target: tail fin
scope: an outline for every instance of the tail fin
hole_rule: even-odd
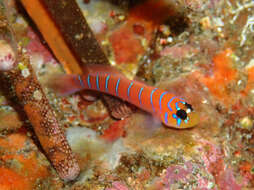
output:
[[[83,89],[82,85],[81,85],[79,80],[78,75],[72,74],[62,74],[64,75],[59,75],[51,77],[48,82],[48,87],[54,91],[57,95],[62,96],[66,96],[74,93],[79,91]]]

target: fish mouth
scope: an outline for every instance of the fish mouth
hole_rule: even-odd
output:
[[[189,119],[187,123],[183,122],[181,128],[191,128],[197,126],[200,120],[199,116],[200,115],[196,112],[193,111],[188,114]]]
[[[172,119],[170,123],[165,123],[162,117],[162,120],[165,126],[173,128],[181,129],[192,128],[198,125],[199,121],[200,121],[199,116],[199,114],[193,111],[189,113],[188,114],[187,118],[189,119],[184,120],[177,117],[175,117],[173,121]]]

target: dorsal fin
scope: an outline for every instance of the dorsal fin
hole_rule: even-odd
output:
[[[86,74],[101,73],[108,73],[113,74],[117,76],[121,76],[124,77],[124,75],[118,70],[114,67],[109,65],[93,64],[87,64],[82,68],[84,73]]]

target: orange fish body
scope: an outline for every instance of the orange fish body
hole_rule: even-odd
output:
[[[193,110],[192,106],[184,101],[184,100],[166,91],[153,87],[144,84],[140,82],[128,79],[120,75],[99,72],[97,73],[93,73],[85,74],[81,76],[77,76],[77,79],[84,90],[85,89],[94,90],[106,93],[120,98],[131,103],[140,108],[146,111],[151,113],[157,117],[167,126],[179,128],[186,128],[195,126],[199,120],[197,114]]]
[[[109,94],[120,98],[146,111],[152,113],[156,117],[160,119],[166,126],[178,128],[189,128],[195,126],[199,122],[199,118],[197,113],[193,110],[192,106],[182,99],[173,94],[158,88],[153,87],[137,81],[128,79],[122,75],[116,72],[103,72],[103,69],[97,69],[94,66],[93,69],[82,75],[68,75],[65,83],[63,78],[60,81],[65,89],[62,94],[66,94],[65,91],[73,93],[80,90],[93,90]]]

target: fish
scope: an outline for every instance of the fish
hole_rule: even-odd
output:
[[[151,86],[139,81],[135,80],[131,80],[126,77],[121,73],[119,71],[108,68],[108,66],[101,66],[94,65],[90,66],[87,66],[86,72],[81,75],[73,74],[66,74],[62,75],[51,81],[51,88],[52,88],[61,95],[69,95],[77,92],[82,90],[95,91],[108,94],[119,98],[130,103],[143,110],[150,113],[155,117],[161,120],[162,123],[166,126],[180,129],[189,128],[196,126],[199,122],[199,115],[194,109],[191,104],[187,103],[183,98],[179,97],[174,94],[159,88]]]

